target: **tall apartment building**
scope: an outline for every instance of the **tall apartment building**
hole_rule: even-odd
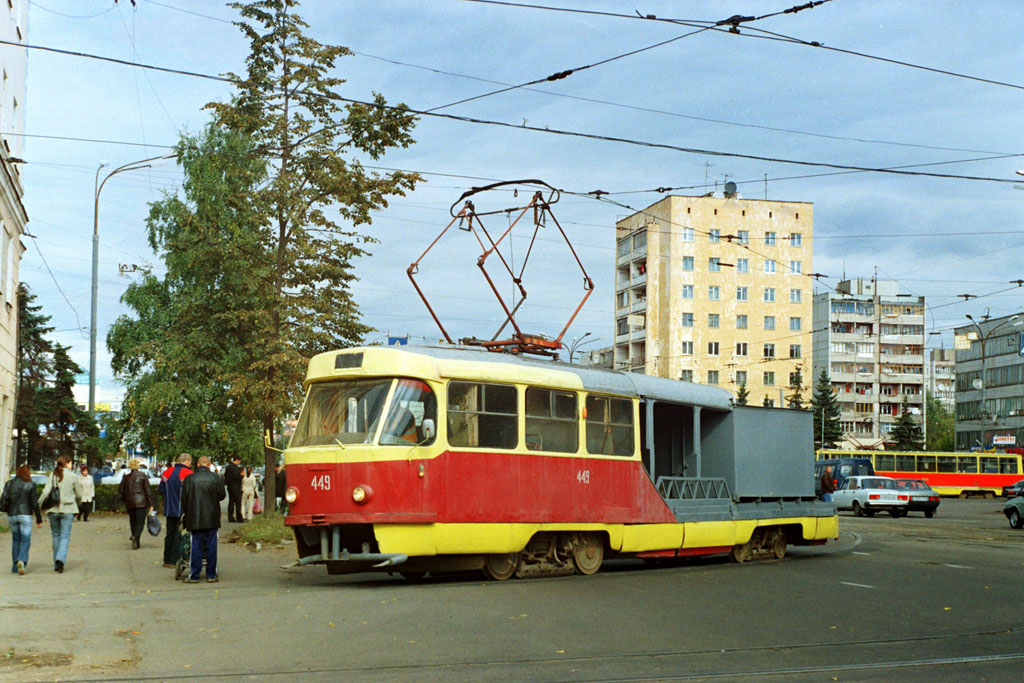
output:
[[[955,413],[955,365],[956,355],[954,349],[930,349],[928,357],[928,361],[925,368],[926,391],[932,395],[951,415]]]
[[[804,400],[810,400],[811,284],[806,274],[812,272],[813,205],[806,203],[742,199],[733,192],[717,196],[669,196],[617,223],[614,363],[617,368],[664,377],[722,386],[736,394],[741,384],[747,386],[749,404],[783,406],[791,394],[792,375],[799,369],[803,376]]]
[[[900,293],[897,282],[858,279],[840,281],[836,292],[824,292],[814,296],[814,333],[813,352],[815,381],[823,368],[827,370],[840,405],[844,443],[839,447],[854,448],[882,448],[900,415],[904,398],[924,429],[924,351],[925,337],[924,324],[925,298]]]
[[[956,328],[956,378],[955,447],[960,450],[1018,447],[1024,446],[1024,311],[1018,314],[985,320]]]
[[[12,432],[16,397],[16,372],[18,315],[17,288],[19,280],[19,266],[24,247],[21,240],[28,218],[22,202],[23,188],[16,161],[23,157],[23,137],[16,135],[3,135],[0,139],[0,242],[0,474],[5,482],[12,462],[13,446]],[[7,44],[0,52],[0,131],[18,133],[24,131],[27,51]],[[26,42],[28,0],[8,0],[6,8],[0,4],[0,38],[17,44]]]

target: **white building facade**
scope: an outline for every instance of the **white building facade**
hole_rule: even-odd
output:
[[[16,133],[24,132],[25,112],[27,50],[6,44],[0,52],[0,133],[0,166],[0,276],[0,474],[5,482],[13,463],[13,431],[17,384],[18,302],[19,264],[25,248],[22,241],[28,219],[22,200],[23,188],[18,166],[23,156],[24,138]],[[26,43],[29,0],[8,0],[6,7],[0,3],[0,34],[5,41]]]

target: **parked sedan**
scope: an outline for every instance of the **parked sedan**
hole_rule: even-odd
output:
[[[108,485],[120,485],[123,478],[131,469],[125,467],[118,470],[110,476],[101,477],[100,483]],[[140,471],[146,474],[151,485],[159,485],[160,481],[160,477],[154,473],[150,472],[146,467],[141,467]]]
[[[909,493],[897,490],[894,480],[888,477],[872,476],[853,476],[848,478],[833,495],[833,499],[838,509],[851,509],[856,516],[872,516],[878,510],[888,511],[893,518],[906,514],[910,497]]]
[[[900,479],[893,480],[898,490],[907,492],[910,497],[906,511],[922,511],[927,518],[933,517],[940,503],[940,495],[923,481],[915,479]]]
[[[1020,496],[1024,496],[1024,479],[1003,487],[1002,492],[1003,497],[1010,498],[1014,498]]]
[[[1007,518],[1011,527],[1015,529],[1019,529],[1024,528],[1024,497],[1016,497],[1006,502],[1003,511]]]

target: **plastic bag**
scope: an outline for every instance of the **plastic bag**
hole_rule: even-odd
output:
[[[157,515],[156,511],[151,511],[147,518],[146,525],[148,533],[153,536],[157,536],[160,534],[162,526],[159,518]]]
[[[252,510],[253,514],[261,514],[263,511],[263,509],[259,496],[256,496],[254,500],[253,506]]]

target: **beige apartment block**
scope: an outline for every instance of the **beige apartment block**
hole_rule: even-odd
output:
[[[813,205],[809,203],[744,199],[733,193],[712,196],[669,196],[617,223],[614,367],[659,376],[721,386],[736,394],[741,384],[746,384],[750,405],[786,406],[792,394],[792,375],[801,370],[804,402],[811,400],[811,368],[812,288]]]

